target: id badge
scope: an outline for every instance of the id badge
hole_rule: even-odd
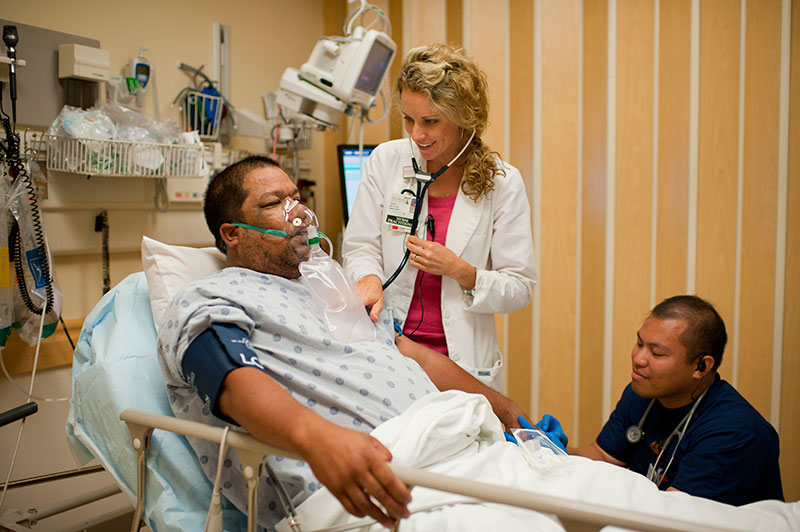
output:
[[[412,223],[416,200],[413,196],[396,193],[391,195],[385,222],[389,225],[392,230],[409,233]]]
[[[654,470],[654,464],[650,462],[647,473],[647,478],[658,486],[659,486],[663,478],[663,473],[664,472],[660,473]]]

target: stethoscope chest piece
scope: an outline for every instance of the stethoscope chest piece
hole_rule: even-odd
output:
[[[626,438],[629,443],[635,444],[642,440],[644,433],[640,426],[636,425],[631,425],[633,426],[629,426],[626,432]]]

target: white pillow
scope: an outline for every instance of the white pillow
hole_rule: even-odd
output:
[[[143,236],[141,249],[143,268],[148,282],[151,310],[157,328],[162,314],[177,293],[187,284],[210,275],[225,267],[226,263],[225,255],[214,247],[198,248],[170,245]]]

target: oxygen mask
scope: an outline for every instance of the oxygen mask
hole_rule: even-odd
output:
[[[286,238],[297,256],[302,260],[307,260],[309,253],[309,246],[318,244],[320,235],[326,239],[330,246],[330,240],[318,230],[318,219],[315,213],[294,198],[286,198],[283,203],[283,223],[280,229],[268,229],[243,223],[235,222],[232,225],[261,232],[264,239],[267,235]]]

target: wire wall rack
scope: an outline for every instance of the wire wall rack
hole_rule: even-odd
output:
[[[204,156],[204,148],[202,144],[169,144],[149,143],[121,140],[101,140],[55,136],[46,136],[47,153],[46,160],[48,170],[96,176],[139,177],[157,178],[170,177],[203,177],[201,170]]]
[[[186,92],[181,111],[182,123],[184,131],[198,131],[199,137],[204,140],[216,140],[218,136],[223,106],[223,97],[192,90]]]

